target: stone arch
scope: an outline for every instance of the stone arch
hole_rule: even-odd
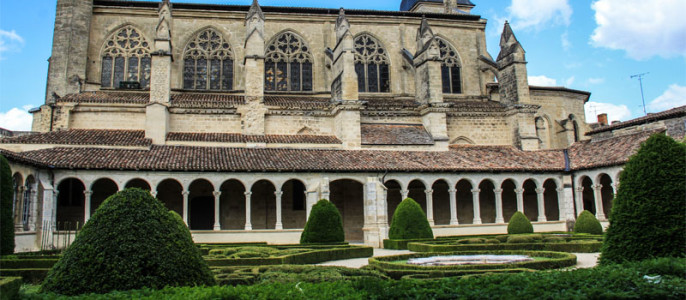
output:
[[[233,90],[234,72],[234,52],[230,42],[225,37],[223,32],[212,26],[207,26],[195,32],[190,38],[183,49],[183,88],[197,90],[222,90],[226,91]]]
[[[90,214],[92,215],[101,204],[109,197],[117,193],[119,189],[116,182],[109,178],[101,178],[92,183],[91,187],[90,208]]]
[[[560,212],[560,203],[557,190],[558,186],[557,182],[553,179],[549,179],[544,182],[543,186],[544,190],[544,200],[545,216],[547,221],[558,221],[561,219]]]
[[[433,217],[435,225],[449,225],[451,216],[450,199],[450,185],[447,180],[443,179],[439,179],[434,182],[431,188],[433,191],[432,195],[433,201]]]
[[[275,229],[276,219],[276,206],[275,193],[276,189],[274,183],[266,179],[261,179],[253,184],[251,188],[251,202],[250,200],[251,208],[250,210],[251,214],[251,224],[253,229]]]
[[[265,50],[265,91],[313,91],[313,73],[314,58],[309,44],[303,36],[293,29],[287,29],[280,32],[270,39]]]
[[[480,216],[483,223],[495,223],[496,213],[495,194],[494,190],[495,188],[495,184],[493,180],[489,179],[483,179],[479,185],[479,196]]]
[[[152,46],[149,41],[150,41],[140,29],[131,24],[123,24],[110,32],[104,42],[100,52],[101,64],[100,74],[101,82],[101,86],[105,88],[118,88],[121,81],[135,81],[139,82],[141,88],[148,88],[150,83],[151,58]]]
[[[403,199],[402,198],[402,187],[401,183],[396,180],[392,179],[385,182],[385,186],[387,190],[387,206],[388,224],[391,225],[393,216],[397,207]]]
[[[426,190],[428,190],[428,186],[424,180],[420,179],[413,179],[408,185],[408,197],[416,201],[421,207],[426,215],[427,209],[427,205]]]
[[[234,179],[230,179],[223,182],[220,186],[220,228],[223,230],[241,230],[245,229],[246,219],[246,189],[244,185],[240,180]]]
[[[144,190],[151,191],[151,185],[145,179],[139,178],[135,178],[130,180],[125,184],[125,188],[139,188]]]
[[[473,145],[476,143],[471,139],[470,138],[463,136],[461,136],[454,139],[449,143],[452,145]]]
[[[598,176],[597,182],[601,185],[601,192],[602,206],[605,217],[609,219],[612,207],[614,196],[614,190],[612,186],[613,182],[611,177],[608,174],[602,173]]]
[[[357,181],[349,179],[338,179],[330,183],[330,200],[338,209],[342,216],[346,241],[364,241],[363,227],[364,223],[364,189],[363,184]]]
[[[552,141],[551,133],[552,131],[550,125],[551,123],[549,117],[545,115],[542,115],[535,117],[535,121],[536,135],[539,141],[539,149],[548,149],[553,148]]]
[[[80,179],[71,177],[61,180],[57,188],[58,193],[56,217],[57,227],[60,230],[74,230],[81,227],[84,222],[85,185]]]
[[[300,179],[290,179],[284,183],[281,188],[282,193],[282,223],[284,229],[297,229],[304,228],[307,218],[306,212],[307,208],[306,194],[307,189],[305,184]]]
[[[517,194],[516,196],[517,182],[513,179],[507,179],[502,182],[500,187],[502,190],[501,198],[502,196],[502,207],[504,222],[508,223],[511,218],[517,210]]]
[[[457,215],[459,224],[474,224],[473,201],[473,197],[472,190],[474,186],[472,181],[468,179],[460,179],[456,184],[456,188],[457,192],[456,197]]]
[[[191,230],[212,230],[214,223],[214,188],[211,182],[205,179],[195,179],[189,186],[188,190],[189,194],[188,199],[188,204],[189,226]]]
[[[184,193],[183,185],[175,179],[169,178],[163,180],[157,185],[156,190],[157,194],[156,195],[157,199],[163,203],[167,209],[171,210],[183,217],[183,191]],[[183,220],[187,222],[189,220]]]
[[[316,133],[313,129],[307,126],[302,127],[297,133],[297,135],[315,135]]]
[[[536,189],[537,189],[539,185],[536,179],[531,178],[524,181],[522,186],[523,190],[523,201],[524,213],[527,218],[531,221],[537,221],[539,212],[538,211],[538,197]]]
[[[381,39],[368,32],[361,32],[353,38],[355,58],[355,70],[358,76],[358,88],[359,92],[380,93],[390,93],[391,59],[385,46]]]
[[[30,221],[33,216],[34,218],[32,209],[35,205],[34,201],[36,201],[37,189],[37,183],[35,177],[31,174],[26,177],[24,184],[24,189],[22,203],[22,207],[21,216],[23,231],[29,231],[31,226]]]
[[[579,186],[583,189],[582,194],[582,209],[587,210],[595,215],[596,215],[595,199],[593,187],[593,182],[591,178],[587,176],[582,176],[579,181],[580,185]],[[582,212],[577,212],[580,213]]]

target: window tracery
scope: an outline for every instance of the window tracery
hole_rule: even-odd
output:
[[[142,88],[148,88],[150,83],[151,58],[150,53],[150,45],[146,39],[140,34],[138,30],[131,26],[127,26],[120,29],[106,40],[102,58],[101,87],[112,88],[119,88],[120,82],[125,81],[139,82]]]
[[[191,42],[189,42],[184,51],[184,60],[183,83],[184,89],[209,90],[233,90],[234,63],[232,49],[229,43],[225,41],[222,35],[213,29],[206,29],[195,36]]]
[[[385,93],[390,92],[389,67],[389,59],[385,49],[379,41],[370,35],[366,34],[362,34],[354,39],[355,57],[355,68],[358,78],[358,88],[359,92],[380,92]]]
[[[309,48],[301,37],[291,32],[284,32],[272,41],[267,47],[265,63],[265,91],[312,91],[312,65],[313,59]]]
[[[441,38],[435,38],[434,41],[439,49],[441,61],[442,61],[441,67],[442,83],[443,93],[452,94],[457,94],[462,93],[461,82],[461,71],[460,60],[456,50]]]

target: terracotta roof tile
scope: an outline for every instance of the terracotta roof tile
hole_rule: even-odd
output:
[[[361,123],[361,136],[363,145],[433,145],[434,141],[430,134],[426,130],[422,124],[381,124]]]
[[[15,137],[0,139],[0,143],[7,144],[45,144],[68,145],[96,145],[119,146],[147,146],[151,145],[151,140],[145,138],[145,132],[141,130],[86,130],[72,129],[74,130],[57,131],[33,134]]]
[[[586,135],[592,135],[597,133],[609,131],[628,127],[641,124],[648,123],[656,121],[684,116],[686,116],[686,106],[683,106],[657,113],[650,114],[646,116],[630,120],[623,122],[616,123],[608,126],[604,126],[593,130],[586,133]]]
[[[197,93],[189,93],[171,94],[171,103],[173,107],[192,108],[234,108],[245,103],[245,99],[243,95],[223,94],[201,93],[195,92]]]
[[[175,132],[167,134],[167,141],[210,142],[233,143],[269,143],[292,144],[341,144],[340,140],[334,136],[300,135],[245,135],[237,133],[198,133]]]
[[[316,97],[294,96],[268,96],[268,94],[265,98],[265,106],[273,106],[285,108],[310,109],[324,109],[331,106],[331,102],[330,98]]]
[[[69,94],[56,100],[57,102],[80,103],[107,103],[111,104],[115,103],[124,104],[145,104],[149,102],[149,92],[125,92],[103,91],[98,91],[96,92],[84,92],[77,94]]]
[[[652,131],[647,131],[596,141],[591,140],[579,142],[572,145],[569,150],[569,155],[572,169],[577,170],[604,167],[624,164],[635,153],[642,143],[652,135],[661,132],[659,129]]]
[[[412,99],[408,100],[399,100],[392,97],[386,98],[362,98],[360,99],[367,102],[367,109],[372,110],[393,110],[414,109],[418,108],[420,105]]]

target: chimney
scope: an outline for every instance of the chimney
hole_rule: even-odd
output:
[[[608,124],[608,118],[606,113],[604,113],[597,115],[597,117],[598,123],[602,125],[603,126],[607,126]]]

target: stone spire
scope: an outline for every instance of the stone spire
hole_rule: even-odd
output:
[[[257,0],[253,0],[253,2],[246,16],[245,25],[247,29],[247,36],[246,40],[249,39],[252,34],[256,32],[263,38],[265,17],[263,12]]]
[[[339,15],[337,19],[335,29],[337,37],[337,44],[346,34],[350,34],[350,24],[345,14],[345,11],[343,7],[341,7],[339,13]]]
[[[155,39],[158,40],[170,41],[171,37],[172,16],[171,9],[171,4],[168,0],[164,0],[159,4],[158,15],[158,23],[155,32],[156,32]],[[170,51],[171,47],[168,49],[156,49],[159,51]]]
[[[425,16],[423,16],[419,29],[418,29],[416,38],[417,44],[417,53],[421,52],[427,48],[429,44],[434,40],[434,34]]]
[[[171,91],[172,45],[172,29],[173,19],[170,0],[164,0],[159,4],[158,15],[158,23],[155,29],[155,48],[152,54],[149,103],[146,107],[146,116],[145,137],[151,139],[153,144],[158,145],[166,144],[166,136],[169,131],[169,107]]]
[[[239,107],[238,111],[241,116],[242,129],[244,134],[255,135],[265,135],[265,115],[267,110],[264,104],[265,58],[265,46],[264,31],[265,17],[257,0],[254,0],[246,16],[245,24],[246,30],[244,68],[245,96],[246,104]]]
[[[517,39],[509,23],[510,22],[505,21],[504,28],[501,36],[500,43],[501,50],[498,56],[497,61],[501,61],[511,54],[521,54],[521,60],[525,60],[524,56],[525,52],[523,48]]]

